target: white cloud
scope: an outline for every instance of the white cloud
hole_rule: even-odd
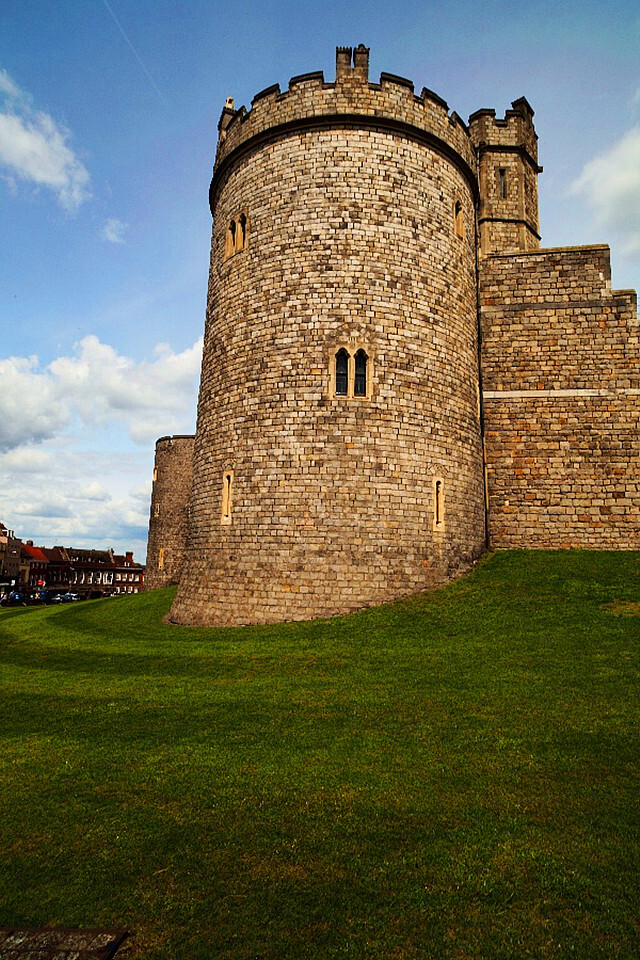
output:
[[[152,479],[149,477],[139,486],[130,491],[130,495],[133,500],[143,503],[145,508],[148,509],[150,502],[152,490]]]
[[[0,457],[0,464],[4,470],[14,474],[19,474],[24,473],[33,474],[45,472],[49,471],[52,458],[50,454],[37,448],[25,446],[8,451],[7,453]]]
[[[25,99],[25,96],[17,85],[5,70],[0,69],[0,92],[10,99],[16,101],[21,101]]]
[[[105,222],[102,232],[103,239],[114,244],[124,244],[126,233],[130,225],[116,218],[110,218]]]
[[[13,357],[0,361],[0,450],[9,449],[45,439],[60,431],[69,424],[71,417],[69,405],[59,394],[54,379],[45,373],[39,372],[37,356],[27,358]]]
[[[59,435],[76,422],[89,427],[123,425],[133,440],[139,443],[149,442],[166,433],[185,431],[192,419],[202,344],[201,339],[181,353],[175,353],[166,343],[156,347],[154,360],[137,362],[116,352],[113,347],[103,343],[92,334],[75,345],[73,355],[59,358],[42,369],[37,357],[15,357],[0,361],[0,450],[11,450]]]
[[[9,187],[15,189],[16,178],[49,188],[55,193],[61,206],[68,212],[74,212],[90,195],[90,175],[69,144],[70,132],[44,111],[34,110],[29,97],[18,86],[5,71],[0,70],[0,93],[3,102],[0,107],[0,164],[6,170]]]
[[[102,501],[106,501],[110,499],[110,495],[98,481],[92,481],[78,491],[78,497],[85,500]]]
[[[71,510],[65,498],[57,494],[48,494],[33,500],[23,500],[16,503],[13,507],[13,513],[19,516],[55,518],[68,517],[72,515]]]
[[[640,126],[635,126],[608,149],[588,162],[572,185],[571,192],[584,196],[592,209],[597,223],[611,231],[620,238],[623,251],[628,254],[640,253]]]
[[[96,452],[85,448],[71,449],[66,445],[56,446],[54,441],[49,441],[46,453],[51,456],[47,473],[19,474],[12,472],[15,451],[0,456],[0,518],[23,539],[32,539],[39,545],[49,546],[60,545],[106,549],[112,547],[121,553],[132,548],[138,560],[144,559],[148,526],[152,463],[152,452]]]

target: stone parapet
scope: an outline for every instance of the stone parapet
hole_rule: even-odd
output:
[[[456,159],[475,190],[476,183],[474,150],[467,127],[455,112],[451,113],[445,101],[425,88],[416,96],[412,81],[383,72],[378,83],[368,82],[368,49],[361,47],[355,50],[355,66],[350,66],[351,48],[338,48],[336,82],[326,82],[321,71],[292,78],[286,91],[281,91],[279,85],[271,86],[254,97],[249,112],[244,106],[232,113],[227,105],[223,111],[219,128],[220,134],[211,194],[212,207],[221,178],[228,169],[230,158],[242,148],[248,149],[263,142],[266,135],[271,140],[283,137],[296,130],[341,125],[394,127],[401,136],[426,139],[433,148],[438,146]],[[366,53],[366,69],[360,61]],[[344,65],[348,53],[349,65]]]

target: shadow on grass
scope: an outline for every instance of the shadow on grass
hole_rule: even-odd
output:
[[[500,554],[480,564],[469,576],[440,590],[336,620],[234,629],[186,629],[162,624],[171,591],[52,609],[0,612],[2,675],[0,781],[0,924],[125,925],[133,931],[130,956],[143,960],[372,958],[635,958],[637,954],[638,773],[637,692],[639,669],[637,619],[615,613],[640,601],[640,555],[576,553]]]

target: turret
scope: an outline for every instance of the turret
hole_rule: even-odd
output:
[[[478,212],[481,256],[538,249],[540,243],[537,176],[542,170],[537,161],[537,138],[533,123],[534,111],[523,96],[512,103],[512,109],[507,111],[504,119],[496,119],[495,110],[483,109],[475,112],[469,119],[469,130],[477,155],[480,198]]]
[[[145,589],[149,590],[179,582],[186,548],[189,500],[191,485],[194,437],[189,435],[165,436],[157,440],[156,447],[150,515],[145,583]]]

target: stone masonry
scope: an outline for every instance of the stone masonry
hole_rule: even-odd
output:
[[[153,589],[179,583],[185,556],[188,532],[188,514],[192,475],[194,436],[169,436],[158,439],[156,446],[145,578],[145,589]]]
[[[484,424],[486,440],[491,547],[640,549],[640,344],[635,292],[611,290],[609,248],[601,245],[592,247],[551,249],[489,257],[483,262],[480,276],[483,331]]]
[[[191,482],[186,465],[189,447],[157,449],[147,580],[154,587],[182,575],[170,618],[179,623],[226,625],[331,616],[444,583],[490,546],[639,548],[640,542],[638,475],[638,325],[634,293],[610,291],[608,247],[540,250],[537,191],[538,160],[532,109],[523,97],[500,120],[492,110],[479,110],[467,125],[427,88],[417,96],[410,81],[383,73],[378,84],[368,80],[368,49],[337,48],[335,83],[326,83],[321,72],[293,78],[285,92],[274,86],[255,96],[250,111],[225,104],[210,195],[213,224],[205,343]]]

